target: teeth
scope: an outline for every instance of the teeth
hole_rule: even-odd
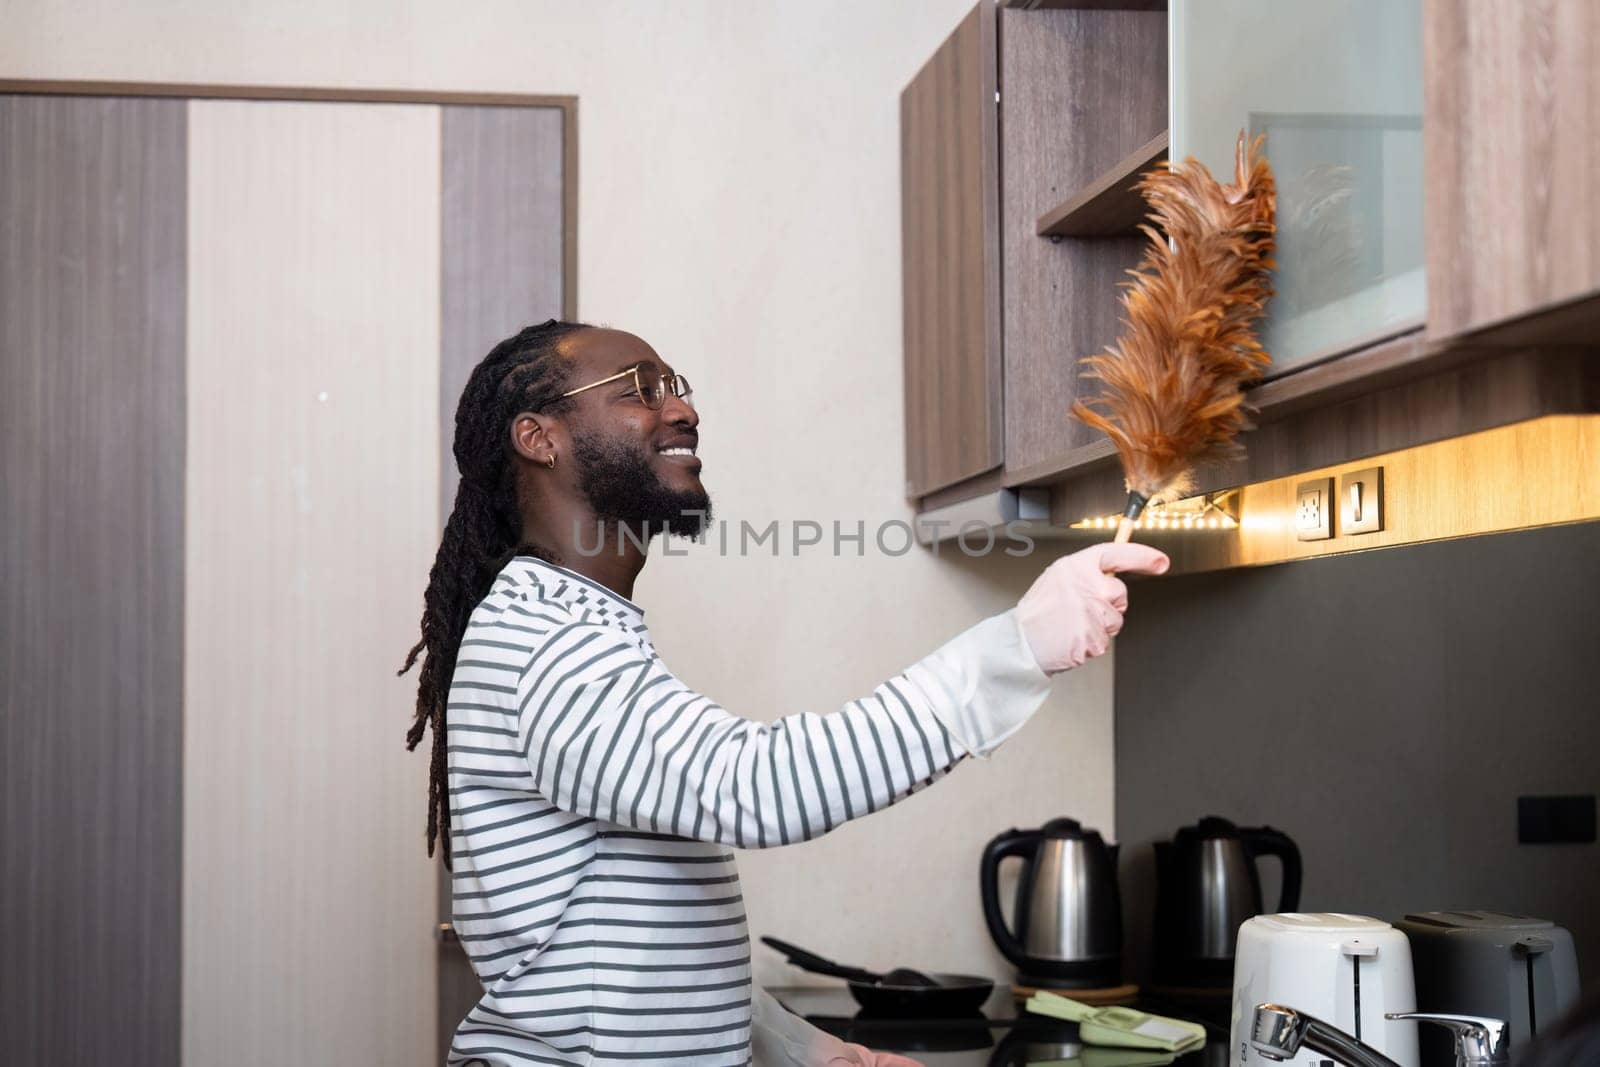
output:
[[[667,455],[675,455],[694,456],[694,451],[689,448],[670,448],[661,450],[662,454]]]

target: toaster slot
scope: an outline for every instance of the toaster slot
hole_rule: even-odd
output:
[[[1536,1005],[1535,972],[1534,967],[1536,956],[1529,955],[1525,960],[1526,970],[1526,982],[1529,1040],[1537,1034],[1538,1028]]]
[[[1521,957],[1525,967],[1527,1004],[1527,1035],[1512,1035],[1514,1040],[1530,1040],[1538,1034],[1537,1006],[1542,993],[1549,1003],[1555,1003],[1555,993],[1553,969],[1549,953],[1554,943],[1546,937],[1532,936],[1519,939],[1513,949],[1515,955]]]
[[[1353,982],[1354,1036],[1358,1041],[1362,1040],[1361,980],[1361,956],[1352,956],[1353,970]]]

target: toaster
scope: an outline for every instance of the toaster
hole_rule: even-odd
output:
[[[1416,1011],[1411,952],[1407,936],[1383,920],[1358,915],[1286,913],[1251,917],[1239,927],[1234,970],[1229,1062],[1238,1065],[1267,1065],[1273,1063],[1250,1046],[1250,1036],[1256,1004],[1275,1003],[1315,1016],[1369,1045],[1403,1067],[1419,1067],[1416,1023],[1384,1019],[1385,1013]],[[1305,1049],[1287,1062],[1312,1067],[1326,1061],[1322,1055]]]
[[[1580,992],[1574,940],[1568,931],[1548,920],[1488,910],[1413,912],[1396,924],[1411,941],[1418,1008],[1422,1011],[1486,1016],[1506,1020],[1511,1048],[1515,1050],[1573,1006]],[[1421,1036],[1422,1067],[1452,1067],[1455,1061],[1449,1037],[1429,1030]]]

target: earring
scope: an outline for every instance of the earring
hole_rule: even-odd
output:
[[[551,454],[547,459],[545,464],[547,468],[554,469],[556,462],[556,458],[554,454]]]

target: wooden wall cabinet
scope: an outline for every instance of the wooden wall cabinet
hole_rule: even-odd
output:
[[[1078,387],[1077,360],[1113,340],[1117,327],[1116,282],[1139,258],[1140,240],[1133,236],[1127,177],[1165,155],[1166,17],[1161,10],[1009,10],[982,0],[905,89],[901,99],[907,471],[907,495],[926,506],[977,494],[1062,467],[1061,457],[1078,449],[1103,452],[1088,430],[1065,416]],[[1068,217],[1052,218],[1053,233],[1040,237],[1041,218],[1066,202]]]
[[[908,495],[925,511],[1007,488],[1046,487],[1054,525],[1119,509],[1125,492],[1109,441],[1069,417],[1071,402],[1086,388],[1079,362],[1114,340],[1121,326],[1118,284],[1141,257],[1143,242],[1130,228],[1143,212],[1131,182],[1167,155],[1167,5],[1126,0],[1011,0],[996,11],[987,1],[975,9],[903,95]],[[1582,0],[1520,6],[1491,0],[1415,0],[1422,9],[1426,324],[1391,326],[1283,369],[1250,392],[1258,423],[1243,461],[1200,473],[1199,492],[1243,485],[1549,415],[1600,412],[1600,198],[1592,193],[1600,152],[1600,9]],[[996,143],[985,120],[960,109],[998,89]],[[956,174],[981,206],[947,191]]]

